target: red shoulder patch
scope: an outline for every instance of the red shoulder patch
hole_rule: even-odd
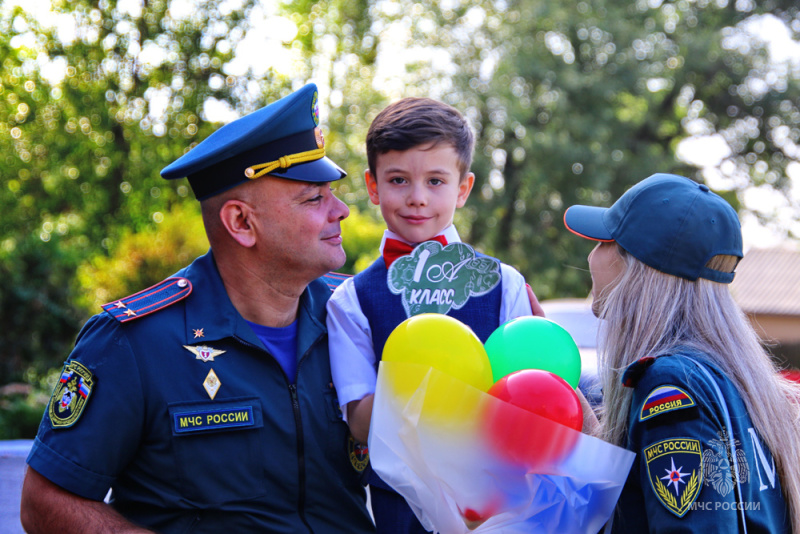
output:
[[[180,277],[173,277],[165,280],[149,288],[124,298],[102,305],[104,310],[121,323],[133,320],[157,311],[186,298],[192,292],[192,284],[188,279]]]
[[[656,358],[651,356],[641,358],[627,367],[623,374],[622,381],[623,386],[631,388],[635,387],[649,366],[650,367],[655,362]]]

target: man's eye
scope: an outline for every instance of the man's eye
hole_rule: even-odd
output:
[[[306,202],[318,202],[322,200],[323,198],[323,196],[322,195],[318,195],[316,196],[311,198]]]
[[[392,177],[394,178],[390,178],[389,181],[391,183],[397,184],[401,184],[405,183],[405,179],[401,177]]]

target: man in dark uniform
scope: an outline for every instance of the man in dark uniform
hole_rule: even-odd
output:
[[[184,269],[152,288],[110,303],[85,325],[63,369],[30,454],[21,505],[21,517],[27,532],[184,532],[365,533],[373,531],[362,486],[347,454],[349,435],[331,382],[324,308],[332,290],[320,277],[344,264],[340,223],[349,209],[333,195],[329,184],[346,174],[326,157],[319,122],[316,86],[311,85],[223,127],[161,172],[166,179],[187,177],[200,203],[211,250]]]

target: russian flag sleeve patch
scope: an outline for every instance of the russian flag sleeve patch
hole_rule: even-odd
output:
[[[688,408],[696,405],[694,399],[684,390],[675,386],[665,385],[656,388],[648,394],[643,404],[640,415],[639,420],[643,421],[658,415],[676,410]]]
[[[65,364],[59,381],[55,387],[48,406],[48,415],[53,428],[68,428],[75,424],[82,414],[91,394],[95,381],[95,377],[89,369],[79,362],[72,361]]]

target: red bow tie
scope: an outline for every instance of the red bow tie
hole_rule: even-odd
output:
[[[384,242],[383,256],[387,268],[398,258],[410,254],[417,245],[411,245],[399,240],[388,238]],[[445,246],[447,245],[447,241],[444,235],[439,235],[429,240],[430,241],[436,241]]]

